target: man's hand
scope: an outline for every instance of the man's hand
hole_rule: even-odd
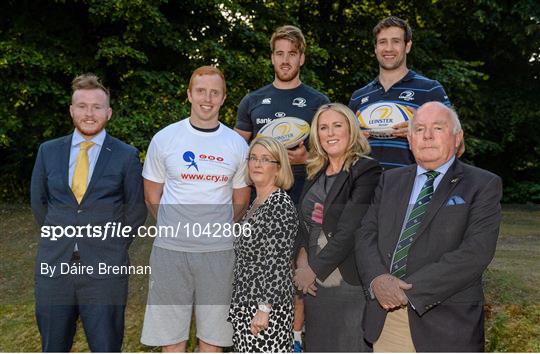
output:
[[[296,269],[294,278],[293,279],[296,286],[298,290],[302,290],[304,294],[308,293],[316,297],[316,286],[313,284],[315,283],[316,275],[313,271],[309,266],[310,265],[305,265],[304,267]]]
[[[144,194],[145,202],[150,213],[153,217],[156,221],[161,198],[163,191],[164,187],[164,183],[159,183],[151,181],[147,179],[143,179],[144,189]]]
[[[302,290],[304,294],[309,294],[315,297],[316,296],[317,288],[315,284],[311,284],[309,287]]]
[[[369,138],[370,137],[370,133],[369,130],[363,130],[360,132],[362,132],[365,138]]]
[[[303,141],[301,141],[298,146],[292,149],[287,149],[288,156],[290,164],[293,165],[301,165],[306,163],[307,157],[307,151],[304,145]]]
[[[392,126],[393,131],[392,134],[394,137],[405,138],[407,137],[408,131],[408,121],[404,122],[398,123]],[[417,110],[416,109],[409,106],[405,106],[405,110],[406,108],[412,116],[413,115],[415,114]]]
[[[252,334],[256,336],[263,330],[267,329],[269,325],[269,313],[266,313],[259,310],[257,310],[257,311],[251,322],[250,326],[250,330]]]
[[[412,284],[409,284],[390,274],[382,274],[374,279],[371,284],[371,288],[380,305],[386,310],[390,310],[403,305],[407,305],[408,299],[403,290],[407,290],[412,288]]]
[[[232,198],[233,204],[233,213],[234,211],[233,219],[236,223],[243,217],[249,206],[250,197],[251,189],[248,185],[247,187],[237,188],[239,189],[233,189],[233,194]]]
[[[402,138],[406,138],[408,133],[408,123],[406,120],[405,122],[397,123],[392,126],[393,131],[392,132],[392,136]]]

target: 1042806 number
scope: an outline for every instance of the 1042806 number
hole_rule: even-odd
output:
[[[220,238],[239,237],[251,237],[251,225],[248,223],[209,223],[205,224],[197,223],[186,223],[182,225],[184,230],[186,237],[196,237],[194,238],[203,237]]]

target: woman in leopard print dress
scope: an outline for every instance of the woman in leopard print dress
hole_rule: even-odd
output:
[[[248,165],[250,182],[255,186],[257,195],[243,220],[245,234],[235,240],[235,260],[233,292],[228,320],[232,323],[234,329],[233,348],[234,352],[291,352],[293,348],[292,328],[294,287],[292,281],[292,257],[295,237],[298,227],[298,219],[293,202],[284,190],[291,187],[293,179],[285,148],[277,141],[271,138],[258,138],[253,141],[250,147]]]

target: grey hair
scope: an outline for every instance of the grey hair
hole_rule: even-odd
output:
[[[454,135],[459,133],[462,129],[462,127],[457,113],[453,107],[449,107],[437,101],[433,101],[425,103],[417,110],[419,110],[425,105],[429,104],[433,104],[439,106],[439,107],[444,109],[448,112],[449,116],[450,117],[453,124],[453,129],[452,131]],[[411,119],[410,122],[408,126],[408,134],[412,136],[412,122],[416,116],[416,112]]]
[[[453,107],[447,107],[449,111],[450,117],[453,122],[453,133],[454,135],[458,133],[462,130],[462,126],[461,125],[460,120],[457,113]]]

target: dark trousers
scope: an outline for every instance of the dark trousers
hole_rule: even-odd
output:
[[[366,301],[362,286],[354,286],[342,281],[340,286],[326,288],[318,284],[317,296],[306,295],[304,299],[305,313],[305,352],[372,352],[372,348],[364,341],[362,326],[363,315]]]
[[[89,347],[92,352],[121,352],[124,330],[124,316],[128,285],[128,277],[117,278],[99,279],[92,278],[87,275],[64,275],[57,278],[48,278],[37,275],[35,281],[36,315],[37,323],[42,340],[42,351],[47,352],[70,352],[76,330],[76,322],[80,315]]]

